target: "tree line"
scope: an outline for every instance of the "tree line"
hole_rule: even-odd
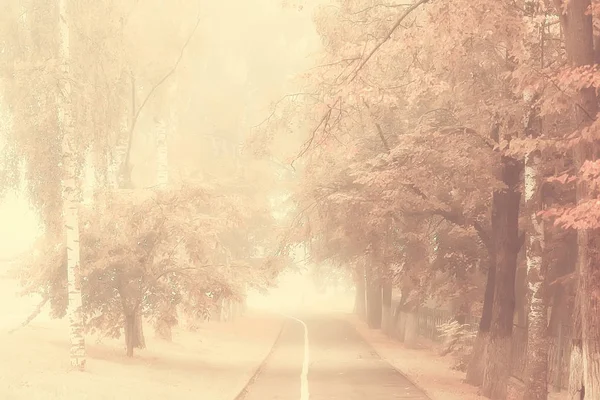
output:
[[[227,119],[202,122],[198,106],[207,100],[199,89],[208,78],[189,73],[189,68],[206,62],[203,53],[212,51],[197,43],[202,19],[214,9],[202,2],[145,5],[136,2],[49,0],[30,4],[14,1],[4,2],[0,19],[1,75],[0,107],[3,149],[0,178],[0,194],[24,187],[28,198],[40,217],[44,232],[31,253],[22,259],[17,272],[25,294],[38,294],[43,300],[25,324],[29,323],[48,304],[53,318],[69,317],[72,367],[86,369],[85,336],[92,333],[115,338],[123,336],[127,357],[145,346],[144,323],[149,322],[160,337],[170,341],[172,328],[188,319],[192,325],[241,307],[249,290],[271,287],[279,273],[290,261],[278,247],[283,221],[273,215],[270,203],[280,179],[268,162],[238,149],[248,122],[241,103],[229,102]],[[220,89],[243,98],[249,88],[227,83],[223,72]],[[283,80],[281,75],[271,75],[276,88]],[[153,29],[151,22],[161,25],[162,29]]]
[[[402,293],[398,308],[409,314],[429,300],[452,305],[459,322],[468,314],[481,317],[466,376],[467,383],[481,387],[481,394],[493,399],[506,399],[510,370],[510,346],[514,323],[519,319],[527,326],[528,347],[524,399],[546,399],[548,390],[548,345],[561,323],[573,325],[569,392],[573,398],[600,399],[599,329],[600,313],[596,299],[600,292],[598,248],[597,189],[597,85],[600,37],[597,2],[588,0],[551,1],[425,0],[400,3],[378,0],[338,0],[317,6],[314,20],[323,44],[322,62],[299,78],[304,90],[276,105],[279,121],[287,124],[285,128],[306,140],[294,154],[271,143],[268,150],[287,158],[301,177],[294,194],[297,216],[289,239],[308,244],[314,263],[332,263],[354,275],[357,291],[356,309],[374,329],[391,324],[392,289]]]

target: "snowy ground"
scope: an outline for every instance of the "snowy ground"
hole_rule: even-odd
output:
[[[280,330],[282,318],[251,312],[245,317],[230,323],[213,322],[204,324],[196,334],[179,329],[174,331],[174,341],[170,343],[155,339],[151,327],[146,327],[147,350],[139,351],[133,359],[125,358],[122,340],[103,340],[100,344],[92,337],[88,338],[87,372],[69,372],[68,347],[68,326],[66,321],[53,321],[43,314],[28,326],[10,335],[7,331],[20,323],[35,306],[35,301],[17,298],[10,292],[6,282],[0,282],[5,291],[0,294],[2,313],[0,328],[0,398],[8,400],[16,399],[31,400],[75,399],[82,400],[119,399],[152,400],[175,399],[232,400],[240,392],[269,351]]]
[[[478,395],[478,389],[463,382],[465,374],[451,369],[451,359],[444,357],[440,357],[432,344],[423,341],[417,349],[404,347],[401,343],[389,338],[379,330],[370,330],[366,324],[353,315],[348,315],[348,318],[362,337],[369,342],[380,356],[385,359],[427,393],[432,400],[487,400],[482,396]],[[549,400],[560,400],[567,399],[566,393],[550,393]],[[523,392],[516,388],[512,388],[509,400],[520,400],[518,394]]]

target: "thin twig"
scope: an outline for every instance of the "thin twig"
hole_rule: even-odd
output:
[[[379,137],[381,140],[385,149],[388,154],[392,151],[387,140],[384,134],[380,124],[378,122],[374,121]],[[371,116],[374,120],[374,117],[370,107],[366,100],[363,97],[363,102],[365,106],[371,115]]]
[[[280,103],[284,101],[286,99],[292,97],[290,98],[295,98],[299,96],[307,96],[316,98],[317,94],[315,93],[301,92],[297,93],[294,93],[285,95],[276,102],[273,107],[272,111],[267,118],[266,117],[263,121],[256,125],[251,127],[251,129],[255,129],[260,127],[271,119],[274,115]]]
[[[317,133],[322,126],[324,127],[324,131],[326,131],[333,110],[341,99],[339,96],[334,103],[325,114],[324,114],[316,128],[313,131],[309,140],[303,145],[303,149],[299,153],[292,161],[290,164],[291,167],[294,168],[293,164],[307,153],[315,139]]]
[[[350,12],[350,15],[355,15],[359,14],[364,13],[373,9],[381,7],[388,8],[394,8],[410,6],[410,4],[404,3],[402,4],[378,4],[364,8],[358,11],[352,12]]]
[[[170,77],[175,73],[183,57],[185,51],[198,28],[201,21],[201,14],[199,10],[198,13],[195,25],[180,50],[180,53],[175,63],[171,69],[153,86],[148,94],[142,102],[139,108],[134,111],[131,128],[130,127],[128,146],[126,155],[125,166],[129,169],[130,158],[134,132],[137,122],[142,111],[145,107],[149,100],[159,87]],[[133,81],[133,73],[132,75],[132,83]],[[134,86],[131,90],[135,90]]]
[[[50,297],[49,295],[45,295],[42,300],[37,306],[34,311],[30,314],[28,318],[17,327],[10,330],[8,333],[11,334],[20,329],[26,326],[38,316],[41,312],[43,308],[46,304],[49,301]]]
[[[388,32],[386,36],[377,44],[358,66],[353,73],[350,78],[348,82],[353,82],[359,72],[364,66],[368,62],[381,46],[391,39],[392,35],[400,26],[404,19],[410,15],[413,11],[422,5],[429,2],[431,0],[420,0],[411,6],[406,9],[404,13],[400,16],[396,22]]]

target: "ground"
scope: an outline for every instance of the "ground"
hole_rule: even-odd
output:
[[[213,322],[201,324],[197,333],[175,328],[173,342],[166,342],[155,338],[151,328],[146,328],[148,349],[137,352],[133,359],[126,358],[122,339],[97,342],[95,337],[87,337],[88,360],[86,373],[70,371],[68,356],[68,326],[66,321],[51,320],[44,312],[28,326],[10,334],[9,330],[19,325],[35,307],[38,300],[15,297],[15,287],[0,279],[0,300],[3,310],[0,320],[0,351],[3,356],[0,366],[0,398],[29,400],[78,399],[100,400],[109,399],[155,399],[258,400],[294,399],[309,400],[339,399],[358,400],[410,399],[415,400],[483,400],[475,388],[463,383],[464,373],[452,370],[449,357],[440,357],[431,343],[422,342],[419,348],[411,349],[375,330],[370,330],[348,311],[352,296],[322,297],[302,298],[295,304],[287,304],[283,314],[254,311],[235,321],[226,323]],[[565,398],[552,393],[552,400]]]
[[[293,313],[285,324],[280,338],[256,380],[249,388],[243,400],[281,400],[285,399],[316,400],[429,400],[426,394],[378,356],[368,344],[358,334],[349,322],[335,314]]]
[[[391,339],[380,331],[370,329],[354,315],[346,314],[346,319],[354,326],[356,330],[366,341],[370,343],[379,355],[404,374],[414,383],[425,391],[432,400],[487,400],[478,394],[478,389],[464,382],[465,373],[451,369],[452,360],[448,357],[440,357],[435,344],[422,340],[416,348],[408,348],[398,341]],[[517,382],[511,382],[510,400],[519,400],[518,394],[523,392],[517,386]],[[566,393],[549,393],[549,400],[562,400],[567,398]]]
[[[68,349],[68,326],[66,321],[53,321],[43,314],[28,326],[11,334],[6,332],[20,323],[35,306],[34,302],[12,296],[11,300],[2,298],[3,313],[0,326],[0,398],[8,400],[53,400],[86,399],[91,400],[128,399],[161,400],[171,398],[178,399],[233,400],[245,386],[270,350],[280,330],[282,317],[255,312],[231,323],[214,322],[203,324],[198,332],[193,333],[180,329],[175,329],[173,342],[169,343],[155,338],[152,330],[148,326],[146,338],[148,349],[140,352],[132,359],[126,358],[122,340],[105,340],[98,344],[93,337],[87,337],[88,349],[87,371],[82,373],[69,370]],[[8,296],[4,283],[2,297]]]
[[[197,334],[176,330],[173,344],[147,337],[148,350],[140,351],[134,359],[126,359],[121,342],[111,340],[100,343],[88,342],[87,372],[69,372],[67,330],[65,324],[34,324],[11,335],[4,333],[1,338],[0,351],[4,357],[0,367],[0,398],[5,399],[140,399],[163,399],[167,398],[188,399],[231,400],[241,391],[269,350],[280,328],[281,319],[259,315],[252,315],[231,323],[207,323]]]

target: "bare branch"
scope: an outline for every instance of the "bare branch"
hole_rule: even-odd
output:
[[[13,333],[19,329],[20,329],[26,326],[38,316],[41,312],[43,308],[49,300],[50,296],[48,294],[43,297],[43,298],[41,302],[37,305],[35,309],[24,322],[21,323],[18,327],[11,329],[8,333],[12,334]]]
[[[318,65],[309,69],[309,71],[312,70],[322,68],[330,67],[345,63],[347,65],[354,63],[356,61],[360,60],[360,57],[351,57],[353,58],[349,58],[341,59],[341,60],[329,63]]]
[[[129,173],[130,171],[130,158],[134,132],[139,116],[152,96],[161,85],[170,77],[175,73],[183,57],[185,51],[198,28],[201,21],[201,14],[199,10],[194,26],[180,50],[180,53],[175,63],[171,69],[154,85],[137,110],[133,109],[133,118],[129,133],[128,147],[126,155],[125,165]],[[133,102],[135,108],[135,82],[132,73],[132,80]]]
[[[400,16],[396,22],[388,32],[386,36],[373,48],[358,66],[352,74],[348,82],[352,82],[357,76],[359,72],[366,64],[378,50],[383,44],[390,40],[393,34],[398,28],[406,17],[407,17],[416,9],[422,5],[427,3],[431,0],[420,0],[411,6],[406,9],[404,13]]]
[[[277,101],[273,107],[272,111],[267,118],[265,118],[262,122],[250,128],[255,129],[260,127],[271,119],[274,115],[277,109],[281,102],[288,98],[292,98],[294,99],[299,96],[307,96],[315,98],[317,97],[317,93],[298,92],[300,93],[296,93],[288,94],[284,96]]]
[[[387,34],[384,39],[379,42],[367,55],[351,74],[348,83],[352,82],[357,76],[359,72],[381,46],[390,39],[393,34],[409,14],[420,6],[430,1],[431,0],[419,0],[419,1],[409,6],[396,22]],[[328,111],[324,114],[316,128],[313,131],[308,141],[304,144],[302,149],[290,164],[294,168],[293,163],[306,154],[311,147],[321,126],[324,126],[324,131],[326,131],[331,117],[332,111],[341,100],[339,96],[333,105],[330,106]],[[335,83],[345,73],[342,71],[335,80]],[[376,126],[380,135],[382,134],[381,126],[377,126],[377,123]],[[348,60],[352,60],[346,67],[352,64],[355,60],[351,59]],[[337,118],[341,118],[341,111]],[[389,153],[389,144],[386,148]],[[385,143],[385,138],[380,137]]]
[[[403,211],[402,213],[409,216],[419,216],[436,215],[441,217],[447,221],[453,224],[464,228],[473,227],[486,249],[490,250],[491,243],[490,240],[490,235],[480,222],[465,217],[465,215],[458,211],[448,211],[438,208],[430,210],[410,211]]]
[[[492,245],[488,231],[484,228],[482,224],[475,220],[467,218],[462,211],[456,210],[447,211],[440,208],[435,208],[431,210],[407,211],[403,211],[404,214],[411,216],[437,215],[456,225],[463,227],[473,227],[484,245],[489,251]],[[410,190],[415,194],[428,202],[430,198],[422,191],[412,183],[404,183],[401,185]]]
[[[341,99],[342,98],[338,97],[332,106],[330,106],[328,111],[324,114],[316,128],[313,131],[310,138],[308,140],[303,146],[302,150],[299,153],[292,161],[290,164],[292,168],[294,168],[293,164],[299,159],[305,155],[311,147],[322,125],[325,133],[333,110]]]
[[[355,15],[367,12],[376,8],[391,8],[406,7],[412,5],[408,3],[404,3],[402,4],[378,4],[364,8],[358,11],[352,12],[349,14],[354,15]]]
[[[387,140],[384,135],[383,131],[379,123],[375,122],[375,125],[377,129],[379,136],[385,148],[387,153],[390,153],[391,149]]]
[[[380,138],[387,153],[390,153],[391,149],[387,140],[384,135],[383,131],[379,123],[375,121],[374,121],[379,137]],[[365,99],[363,97],[363,102],[369,111],[369,112],[373,118],[373,116],[370,106],[369,105]]]

